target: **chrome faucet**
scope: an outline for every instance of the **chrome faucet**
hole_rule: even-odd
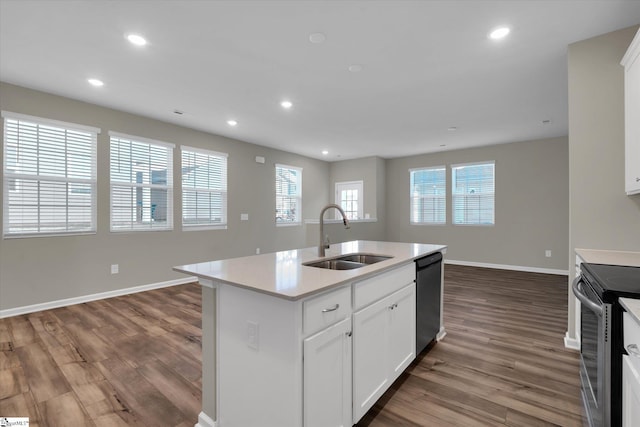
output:
[[[329,204],[322,208],[320,213],[319,226],[319,238],[318,256],[323,257],[325,256],[325,249],[328,249],[330,247],[329,240],[327,235],[325,241],[324,234],[324,221],[323,217],[326,210],[330,208],[334,208],[338,210],[341,214],[343,219],[343,223],[346,229],[350,228],[349,222],[345,213],[339,205],[335,204]]]

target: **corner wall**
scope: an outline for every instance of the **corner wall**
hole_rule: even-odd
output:
[[[302,247],[306,244],[306,226],[276,227],[273,215],[275,206],[274,163],[283,163],[303,168],[303,218],[313,217],[328,200],[329,163],[186,128],[135,115],[0,82],[0,109],[34,116],[99,127],[97,155],[98,180],[97,187],[97,233],[93,235],[0,239],[0,310],[21,307],[185,278],[170,269],[176,265],[254,254],[257,247],[263,252]],[[118,233],[110,233],[109,192],[109,130],[174,143],[174,231]],[[180,144],[228,153],[228,230],[181,231]],[[110,275],[110,264],[119,264],[119,274]],[[266,164],[255,163],[255,156],[265,156]],[[240,221],[240,213],[249,213],[249,221]]]
[[[476,148],[441,152],[387,160],[387,197],[386,201],[390,215],[387,216],[386,231],[388,240],[394,241],[448,244],[447,259],[465,262],[516,267],[531,267],[546,270],[566,271],[567,262],[568,220],[568,148],[567,137],[503,144]],[[455,164],[488,161],[495,160],[495,226],[468,226],[452,225],[451,214],[451,165]],[[410,218],[409,169],[443,165],[447,166],[447,225],[411,225]],[[545,257],[545,250],[552,250],[552,258]]]
[[[575,248],[640,251],[640,195],[626,196],[624,189],[624,70],[620,62],[639,27],[635,26],[572,44],[568,47],[569,111],[569,148],[570,216],[569,258],[570,284],[575,274]],[[576,339],[575,321],[576,311],[575,299],[569,288],[568,295],[569,307],[568,338]]]

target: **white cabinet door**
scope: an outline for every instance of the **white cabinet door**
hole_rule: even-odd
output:
[[[352,366],[351,319],[348,318],[304,340],[303,348],[304,354],[304,386],[304,427],[344,427],[351,426],[351,398]]]
[[[416,357],[416,294],[415,285],[411,285],[390,296],[390,302],[393,308],[390,312],[390,327],[389,360],[391,369],[391,381],[397,379],[400,375]]]
[[[623,356],[623,423],[623,427],[632,427],[637,426],[640,421],[640,373],[639,371],[640,363],[632,363],[632,356]]]
[[[369,410],[415,357],[415,283],[411,284],[354,314],[354,335],[353,350],[354,354],[353,399],[353,419],[354,425]]]
[[[382,395],[390,385],[388,369],[389,323],[390,304],[387,297],[355,313],[353,317],[354,326],[353,347],[353,405],[354,425],[365,414]]]

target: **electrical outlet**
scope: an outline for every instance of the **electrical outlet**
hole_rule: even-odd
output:
[[[259,350],[259,324],[251,321],[247,321],[247,346],[255,350]]]
[[[248,221],[249,219],[249,214],[247,213],[241,213],[241,221]]]
[[[118,274],[119,272],[119,265],[117,264],[112,264],[111,267],[111,274]]]
[[[256,248],[256,253],[257,255],[260,254],[260,248]]]
[[[549,258],[552,256],[552,251],[550,250],[546,250],[545,252],[545,256]]]

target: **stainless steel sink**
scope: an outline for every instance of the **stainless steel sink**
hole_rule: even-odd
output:
[[[363,254],[355,253],[324,260],[308,262],[309,263],[303,263],[303,265],[312,267],[336,270],[348,270],[362,267],[392,258],[391,256],[371,254]]]

